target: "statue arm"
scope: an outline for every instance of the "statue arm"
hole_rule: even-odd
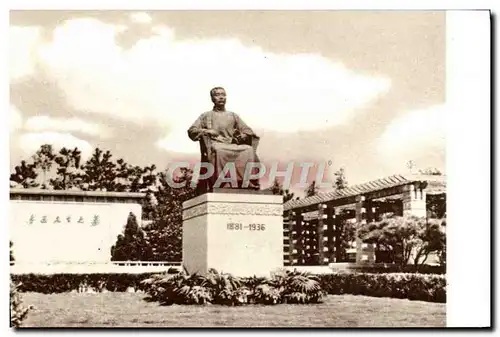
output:
[[[199,141],[201,136],[205,135],[204,121],[205,114],[201,114],[198,118],[191,126],[188,130],[188,134],[189,138],[193,141]]]

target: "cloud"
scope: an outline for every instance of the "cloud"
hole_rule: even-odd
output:
[[[150,23],[152,20],[151,16],[147,13],[143,12],[138,12],[130,14],[130,18],[133,22],[145,24],[146,23]]]
[[[199,153],[200,149],[198,142],[194,142],[189,139],[187,135],[187,130],[177,130],[160,139],[156,142],[156,146],[162,149],[167,150],[172,152],[183,153]]]
[[[77,118],[55,118],[47,116],[36,116],[28,119],[25,124],[25,129],[33,131],[43,131],[47,130],[56,131],[63,131],[70,132],[79,131],[88,135],[95,136],[102,138],[109,138],[111,135],[111,131],[109,128],[96,124],[87,122]]]
[[[158,34],[140,40],[130,49],[125,50],[116,45],[116,38],[122,28],[92,19],[77,19],[67,21],[55,29],[52,42],[40,49],[39,55],[48,72],[64,91],[70,104],[77,109],[92,113],[104,113],[140,124],[158,124],[173,132],[158,142],[159,146],[175,148],[179,151],[190,151],[193,145],[184,135],[180,137],[201,112],[211,109],[209,89],[219,85],[226,87],[228,94],[228,109],[235,111],[253,128],[284,132],[293,132],[297,130],[313,130],[349,122],[356,110],[364,107],[389,89],[391,82],[386,78],[358,74],[322,56],[313,54],[279,54],[267,52],[258,47],[245,46],[238,39],[177,40],[173,31],[165,26],[155,26],[154,31]],[[166,145],[168,139],[178,139],[178,143]]]
[[[18,109],[12,105],[11,104],[10,109],[9,124],[10,128],[9,129],[11,134],[13,133],[22,127],[22,116]]]
[[[55,151],[59,151],[62,147],[71,148],[77,147],[81,152],[82,159],[87,160],[92,153],[93,149],[91,145],[86,141],[76,137],[69,133],[51,132],[40,132],[38,133],[26,133],[20,136],[19,141],[19,147],[26,155],[31,156],[39,149],[41,145],[47,144],[51,144]]]
[[[36,50],[40,43],[40,27],[27,27],[9,26],[9,42],[8,46],[9,54],[9,75],[11,80],[16,80],[29,75],[34,71],[36,60]]]
[[[426,109],[411,111],[395,119],[388,125],[380,138],[377,145],[380,153],[387,157],[412,159],[426,154],[433,151],[444,151],[445,147],[446,127],[446,109],[445,105],[437,105]]]

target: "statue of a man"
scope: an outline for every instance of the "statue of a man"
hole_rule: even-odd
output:
[[[207,186],[202,187],[206,191],[212,190],[225,166],[229,163],[235,166],[236,179],[238,186],[226,183],[214,187],[226,188],[224,187],[259,189],[259,184],[258,180],[252,180],[247,182],[246,186],[241,186],[244,179],[245,171],[247,163],[258,163],[259,160],[256,154],[256,149],[259,138],[255,134],[251,128],[246,125],[238,115],[225,109],[226,99],[226,92],[224,88],[220,87],[215,87],[210,92],[211,99],[214,105],[212,110],[201,114],[198,118],[188,130],[188,135],[192,141],[200,141],[202,162],[208,163],[214,170],[213,174],[203,183]],[[255,173],[254,168],[248,172]],[[225,168],[228,173],[234,172]]]

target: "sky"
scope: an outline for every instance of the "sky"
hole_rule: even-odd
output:
[[[290,162],[329,163],[327,179],[340,167],[344,168],[350,185],[409,171],[405,164],[411,159],[418,168],[436,167],[445,173],[445,12],[247,11],[11,11],[9,33],[10,125],[10,151],[11,169],[23,159],[28,159],[42,144],[50,143],[56,148],[77,146],[86,157],[97,147],[111,151],[116,159],[121,158],[134,165],[155,165],[161,170],[177,160],[199,160],[199,145],[187,137],[187,129],[201,113],[212,109],[209,92],[213,86],[223,86],[227,92],[227,109],[236,112],[261,138],[257,154],[264,163],[278,162],[284,165]]]

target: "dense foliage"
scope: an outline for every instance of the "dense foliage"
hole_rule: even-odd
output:
[[[10,285],[10,316],[11,326],[16,328],[21,326],[23,321],[26,319],[29,312],[32,308],[30,307],[25,307],[22,300],[18,290],[19,284],[14,283],[11,278]]]
[[[283,271],[275,274],[270,278],[241,278],[211,270],[206,276],[190,275],[184,272],[176,274],[163,276],[154,276],[141,282],[151,299],[165,305],[176,304],[208,304],[206,303],[225,305],[262,304],[297,303],[303,304],[320,302],[325,294],[322,289],[317,276],[302,272]]]

